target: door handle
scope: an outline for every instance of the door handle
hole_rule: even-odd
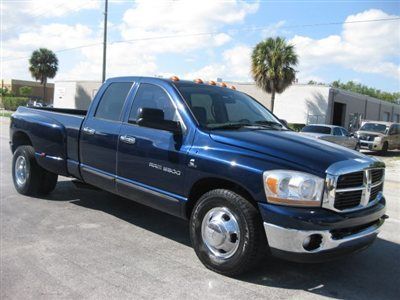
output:
[[[83,130],[84,132],[91,135],[95,134],[95,130],[91,128],[87,127],[84,127]]]
[[[120,135],[120,140],[125,143],[130,144],[135,144],[136,140],[134,137],[126,135],[122,135],[121,137]]]

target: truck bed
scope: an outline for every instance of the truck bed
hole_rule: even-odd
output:
[[[12,125],[10,129],[10,136],[13,136],[12,132],[18,132],[29,137],[37,153],[37,158],[39,163],[48,170],[65,176],[72,175],[79,177],[79,170],[78,166],[79,160],[79,138],[80,130],[86,114],[85,110],[39,107],[19,107],[17,111],[12,115]],[[17,143],[13,141],[13,144]]]

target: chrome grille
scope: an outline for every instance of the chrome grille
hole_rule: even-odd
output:
[[[330,175],[328,172],[326,183],[326,189],[323,205],[325,207],[336,211],[345,212],[361,209],[373,205],[381,199],[384,179],[384,168],[368,168],[363,170],[336,175]]]

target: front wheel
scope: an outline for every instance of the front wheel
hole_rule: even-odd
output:
[[[261,220],[258,211],[251,203],[241,196],[229,190],[219,189],[208,192],[203,195],[196,204],[193,210],[190,221],[190,233],[192,244],[197,255],[203,264],[208,268],[218,273],[229,276],[233,276],[238,275],[256,266],[258,261],[263,257],[266,252],[267,243]]]
[[[13,182],[16,189],[20,194],[27,195],[45,195],[53,191],[57,183],[57,174],[52,173],[44,169],[37,164],[34,150],[32,146],[19,146],[14,153],[12,163],[12,168]]]
[[[388,142],[386,141],[385,141],[382,147],[382,150],[379,152],[384,155],[387,153],[389,146]]]
[[[357,143],[354,150],[359,152],[361,149],[360,143]]]

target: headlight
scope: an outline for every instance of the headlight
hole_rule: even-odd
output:
[[[379,142],[382,140],[382,137],[378,136],[374,138],[374,141]]]
[[[307,173],[285,170],[273,170],[263,172],[264,186],[267,199],[269,203],[293,206],[320,206],[321,202],[324,184],[324,179]]]

